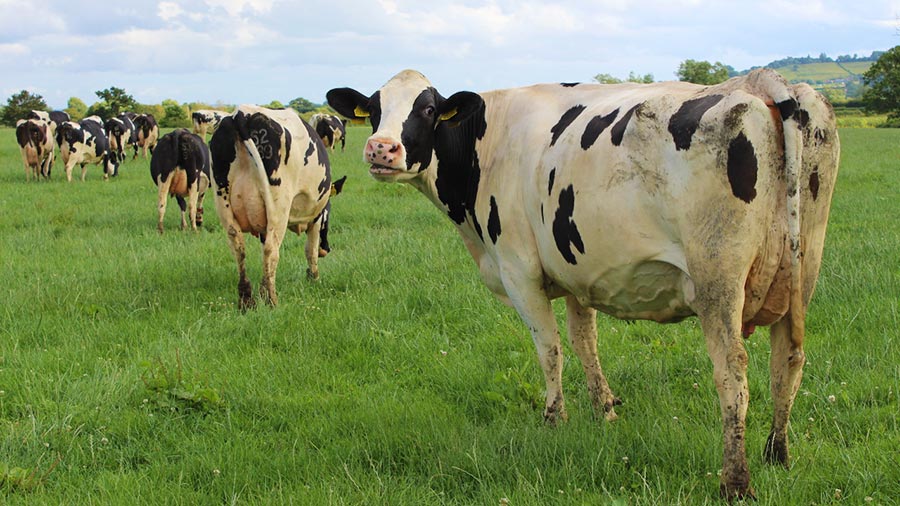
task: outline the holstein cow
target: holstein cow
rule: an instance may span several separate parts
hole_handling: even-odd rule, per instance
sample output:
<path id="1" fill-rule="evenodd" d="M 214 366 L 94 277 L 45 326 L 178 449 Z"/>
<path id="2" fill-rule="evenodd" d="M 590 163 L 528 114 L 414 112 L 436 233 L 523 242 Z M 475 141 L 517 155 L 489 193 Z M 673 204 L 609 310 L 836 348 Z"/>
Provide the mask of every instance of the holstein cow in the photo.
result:
<path id="1" fill-rule="evenodd" d="M 41 177 L 49 178 L 51 165 L 53 160 L 54 148 L 53 136 L 49 123 L 39 119 L 18 120 L 16 128 L 16 137 L 21 153 L 26 175 L 26 180 L 30 182 L 32 173 L 36 181 Z"/>
<path id="2" fill-rule="evenodd" d="M 111 154 L 116 157 L 118 162 L 121 163 L 125 161 L 125 147 L 130 144 L 134 133 L 134 125 L 128 117 L 124 116 L 120 116 L 115 118 L 111 118 L 105 122 L 104 129 L 109 141 Z"/>
<path id="3" fill-rule="evenodd" d="M 214 177 L 216 185 L 216 208 L 238 265 L 239 278 L 238 291 L 240 308 L 245 309 L 254 305 L 250 283 L 245 272 L 245 251 L 244 232 L 258 235 L 263 245 L 263 274 L 260 290 L 265 300 L 272 305 L 277 304 L 275 279 L 281 244 L 288 228 L 297 233 L 307 233 L 306 254 L 308 265 L 307 275 L 314 280 L 319 276 L 317 264 L 322 216 L 330 197 L 331 183 L 330 167 L 325 147 L 315 132 L 291 109 L 275 110 L 243 104 L 231 115 L 224 118 L 210 141 Z"/>
<path id="4" fill-rule="evenodd" d="M 59 135 L 61 139 L 60 149 L 65 168 L 67 180 L 71 182 L 72 170 L 75 165 L 80 165 L 82 170 L 81 181 L 85 181 L 86 169 L 86 164 L 102 164 L 104 181 L 118 172 L 118 158 L 110 152 L 108 140 L 104 132 L 100 118 L 96 116 L 90 116 L 77 123 L 69 121 L 59 126 Z"/>
<path id="5" fill-rule="evenodd" d="M 344 152 L 346 137 L 346 127 L 342 119 L 336 116 L 327 114 L 316 114 L 311 117 L 311 125 L 322 140 L 325 146 L 330 148 L 333 152 L 336 142 L 340 141 L 341 145 L 341 151 Z"/>
<path id="6" fill-rule="evenodd" d="M 210 183 L 210 153 L 206 143 L 198 136 L 184 129 L 177 129 L 163 136 L 152 154 L 150 166 L 151 177 L 158 187 L 158 231 L 161 235 L 164 230 L 163 223 L 168 195 L 174 195 L 181 210 L 181 229 L 187 229 L 185 213 L 187 209 L 192 229 L 202 225 L 203 205 L 203 198 Z"/>
<path id="7" fill-rule="evenodd" d="M 148 158 L 148 149 L 151 156 L 157 143 L 159 136 L 159 128 L 154 116 L 151 114 L 139 114 L 133 118 L 137 142 L 137 146 L 142 149 L 144 158 Z M 138 151 L 135 149 L 134 160 L 138 155 Z"/>
<path id="8" fill-rule="evenodd" d="M 788 463 L 787 422 L 804 363 L 804 318 L 819 270 L 830 201 L 837 173 L 839 144 L 833 111 L 825 99 L 805 84 L 791 86 L 775 72 L 765 68 L 711 87 L 677 82 L 646 84 L 548 84 L 482 93 L 460 92 L 444 99 L 421 73 L 407 70 L 396 75 L 370 97 L 345 87 L 327 92 L 328 103 L 339 113 L 352 118 L 368 117 L 374 127 L 362 154 L 376 180 L 408 182 L 451 217 L 491 291 L 516 309 L 532 333 L 548 391 L 544 416 L 551 424 L 566 417 L 561 387 L 562 347 L 550 299 L 566 297 L 569 340 L 582 363 L 595 411 L 614 420 L 617 403 L 601 370 L 597 354 L 596 309 L 620 318 L 674 322 L 696 314 L 703 329 L 719 396 L 724 432 L 724 458 L 720 491 L 728 498 L 753 496 L 744 443 L 748 391 L 744 339 L 758 325 L 771 325 L 771 387 L 776 409 L 764 456 L 771 462 Z"/>
<path id="9" fill-rule="evenodd" d="M 57 132 L 58 127 L 64 122 L 71 120 L 69 114 L 63 111 L 52 111 L 48 112 L 39 110 L 32 110 L 26 117 L 25 119 L 37 119 L 45 121 L 49 126 L 56 147 L 61 146 L 61 140 Z M 47 177 L 49 177 L 50 171 L 48 167 Z M 53 162 L 51 161 L 51 167 Z"/>
<path id="10" fill-rule="evenodd" d="M 221 121 L 227 114 L 226 112 L 215 110 L 197 110 L 192 113 L 193 133 L 198 134 L 205 142 L 207 133 L 213 134 Z"/>

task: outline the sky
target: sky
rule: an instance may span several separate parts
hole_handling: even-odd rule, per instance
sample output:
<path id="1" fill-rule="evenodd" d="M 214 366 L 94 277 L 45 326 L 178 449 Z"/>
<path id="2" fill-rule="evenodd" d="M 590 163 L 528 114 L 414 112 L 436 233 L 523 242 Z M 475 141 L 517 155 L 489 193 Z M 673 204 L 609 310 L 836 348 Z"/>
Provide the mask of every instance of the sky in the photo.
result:
<path id="1" fill-rule="evenodd" d="M 216 0 L 42 1 L 0 0 L 0 104 L 22 88 L 42 95 L 51 108 L 65 108 L 70 97 L 78 97 L 89 105 L 98 100 L 94 92 L 114 86 L 123 88 L 140 103 L 159 103 L 164 99 L 215 104 L 287 102 L 299 96 L 321 104 L 330 88 L 349 86 L 369 95 L 403 68 L 420 70 L 445 97 L 459 90 L 482 91 L 547 82 L 585 82 L 602 73 L 626 79 L 630 72 L 653 75 L 656 81 L 673 80 L 679 64 L 687 59 L 721 62 L 740 71 L 789 56 L 868 55 L 900 45 L 900 0 L 539 0 L 448 1 L 434 0 Z"/>

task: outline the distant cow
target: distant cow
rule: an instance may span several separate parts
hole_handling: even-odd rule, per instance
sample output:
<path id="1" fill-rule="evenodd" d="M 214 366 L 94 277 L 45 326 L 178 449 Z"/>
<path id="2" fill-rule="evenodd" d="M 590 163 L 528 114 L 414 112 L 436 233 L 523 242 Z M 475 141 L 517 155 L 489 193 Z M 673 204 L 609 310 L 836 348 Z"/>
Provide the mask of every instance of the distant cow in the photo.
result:
<path id="1" fill-rule="evenodd" d="M 30 181 L 33 174 L 36 181 L 41 177 L 49 178 L 54 152 L 54 141 L 50 126 L 47 122 L 39 119 L 18 120 L 16 128 L 16 137 L 20 150 L 26 173 L 26 181 Z"/>
<path id="2" fill-rule="evenodd" d="M 163 223 L 168 196 L 174 195 L 181 210 L 181 229 L 187 229 L 185 211 L 188 210 L 191 226 L 195 230 L 202 225 L 203 205 L 204 194 L 210 183 L 210 158 L 209 149 L 200 137 L 184 129 L 177 129 L 161 137 L 152 155 L 150 166 L 151 177 L 158 187 L 158 232 L 163 233 L 164 227 Z"/>
<path id="3" fill-rule="evenodd" d="M 362 152 L 375 180 L 408 182 L 446 213 L 456 226 L 488 287 L 517 311 L 531 331 L 546 384 L 545 418 L 550 424 L 565 418 L 562 382 L 563 351 L 551 300 L 566 297 L 569 339 L 584 368 L 595 413 L 613 420 L 618 402 L 602 373 L 597 353 L 596 308 L 619 318 L 673 322 L 698 315 L 712 362 L 723 422 L 724 454 L 720 490 L 727 498 L 753 497 L 745 451 L 745 419 L 749 396 L 746 372 L 748 357 L 743 340 L 756 326 L 771 325 L 771 386 L 775 409 L 764 458 L 780 464 L 788 463 L 788 417 L 802 375 L 804 320 L 821 263 L 826 224 L 839 161 L 839 143 L 833 110 L 826 100 L 806 84 L 790 85 L 776 72 L 763 68 L 711 87 L 678 82 L 646 84 L 548 84 L 480 93 L 460 92 L 444 98 L 420 72 L 402 71 L 369 97 L 349 88 L 332 89 L 327 102 L 343 116 L 370 119 L 374 130 Z"/>
<path id="4" fill-rule="evenodd" d="M 159 135 L 159 128 L 154 116 L 151 114 L 139 114 L 133 118 L 137 141 L 137 146 L 142 149 L 144 158 L 148 158 L 148 150 L 151 155 L 158 141 Z M 138 153 L 135 149 L 134 158 L 137 158 Z"/>
<path id="5" fill-rule="evenodd" d="M 32 110 L 26 117 L 25 119 L 39 119 L 45 121 L 49 126 L 55 147 L 59 147 L 61 144 L 61 140 L 57 132 L 58 126 L 66 121 L 70 121 L 70 117 L 69 114 L 63 111 L 52 111 L 48 112 L 39 110 Z M 47 176 L 49 177 L 50 173 L 48 168 Z M 51 167 L 53 162 L 51 160 Z"/>
<path id="6" fill-rule="evenodd" d="M 216 185 L 216 208 L 238 265 L 239 276 L 238 291 L 240 308 L 245 309 L 254 305 L 250 283 L 245 272 L 245 248 L 244 233 L 258 235 L 263 245 L 263 274 L 261 292 L 269 304 L 277 304 L 275 279 L 281 244 L 288 229 L 298 233 L 305 231 L 307 235 L 306 254 L 308 265 L 307 275 L 313 279 L 318 277 L 317 263 L 322 215 L 329 200 L 331 187 L 331 171 L 325 147 L 313 130 L 291 109 L 275 110 L 243 104 L 231 115 L 224 118 L 210 141 L 214 177 Z"/>
<path id="7" fill-rule="evenodd" d="M 60 151 L 65 167 L 67 180 L 71 181 L 73 167 L 80 164 L 82 170 L 81 181 L 85 180 L 86 164 L 98 164 L 102 165 L 104 181 L 118 172 L 118 159 L 114 154 L 110 153 L 109 142 L 104 131 L 100 118 L 96 116 L 90 116 L 77 123 L 68 121 L 60 125 L 58 133 L 61 139 Z"/>
<path id="8" fill-rule="evenodd" d="M 226 112 L 215 110 L 197 110 L 192 113 L 193 133 L 198 134 L 205 142 L 207 134 L 213 134 L 221 121 L 227 114 Z"/>
<path id="9" fill-rule="evenodd" d="M 127 117 L 122 116 L 114 118 L 111 118 L 105 122 L 104 129 L 109 141 L 111 153 L 116 157 L 118 162 L 121 163 L 125 161 L 125 147 L 130 144 L 132 138 L 134 133 L 134 125 Z"/>
<path id="10" fill-rule="evenodd" d="M 312 116 L 310 123 L 325 145 L 333 151 L 337 142 L 341 141 L 341 151 L 344 151 L 346 136 L 346 126 L 342 119 L 333 115 L 319 113 Z"/>
<path id="11" fill-rule="evenodd" d="M 328 234 L 330 226 L 331 216 L 331 201 L 330 198 L 322 214 L 322 223 L 320 229 L 320 242 L 318 256 L 320 257 L 324 257 L 332 250 L 328 241 Z M 346 175 L 332 183 L 330 195 L 333 197 L 341 192 L 347 177 Z"/>

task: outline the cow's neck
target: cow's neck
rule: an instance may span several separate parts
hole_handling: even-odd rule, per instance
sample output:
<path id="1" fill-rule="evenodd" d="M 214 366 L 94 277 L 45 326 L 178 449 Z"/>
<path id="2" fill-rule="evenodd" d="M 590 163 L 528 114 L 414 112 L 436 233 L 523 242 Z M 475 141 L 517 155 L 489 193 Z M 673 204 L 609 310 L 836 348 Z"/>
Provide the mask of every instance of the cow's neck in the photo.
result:
<path id="1" fill-rule="evenodd" d="M 434 155 L 428 168 L 418 177 L 410 182 L 424 194 L 454 222 L 463 234 L 483 241 L 482 227 L 474 213 L 474 207 L 481 175 L 481 170 L 476 149 L 476 141 L 484 137 L 486 130 L 485 113 L 483 108 L 458 126 L 452 127 L 442 123 L 436 127 Z"/>

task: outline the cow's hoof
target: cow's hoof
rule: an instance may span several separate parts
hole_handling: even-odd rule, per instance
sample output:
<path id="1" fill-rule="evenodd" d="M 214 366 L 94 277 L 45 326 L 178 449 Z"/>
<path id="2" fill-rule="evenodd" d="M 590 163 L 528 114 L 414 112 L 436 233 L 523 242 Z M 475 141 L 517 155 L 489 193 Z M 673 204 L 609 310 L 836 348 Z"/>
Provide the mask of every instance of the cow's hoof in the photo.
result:
<path id="1" fill-rule="evenodd" d="M 767 439 L 764 451 L 764 457 L 767 463 L 775 465 L 781 465 L 786 468 L 789 467 L 789 451 L 786 436 L 779 437 L 773 432 L 771 432 Z"/>
<path id="2" fill-rule="evenodd" d="M 254 309 L 255 305 L 255 300 L 251 297 L 244 298 L 243 297 L 239 299 L 238 304 L 239 309 L 243 312 Z"/>
<path id="3" fill-rule="evenodd" d="M 312 271 L 311 269 L 307 269 L 307 272 L 306 270 L 308 280 L 313 281 L 315 281 L 319 279 L 319 275 L 318 271 Z"/>
<path id="4" fill-rule="evenodd" d="M 319 258 L 323 258 L 323 257 L 327 256 L 328 252 L 327 250 L 320 248 L 319 247 L 318 256 Z"/>
<path id="5" fill-rule="evenodd" d="M 720 484 L 720 496 L 727 500 L 730 503 L 737 501 L 747 500 L 756 501 L 757 499 L 755 492 L 751 486 L 747 483 L 740 485 L 728 485 L 724 482 Z"/>

